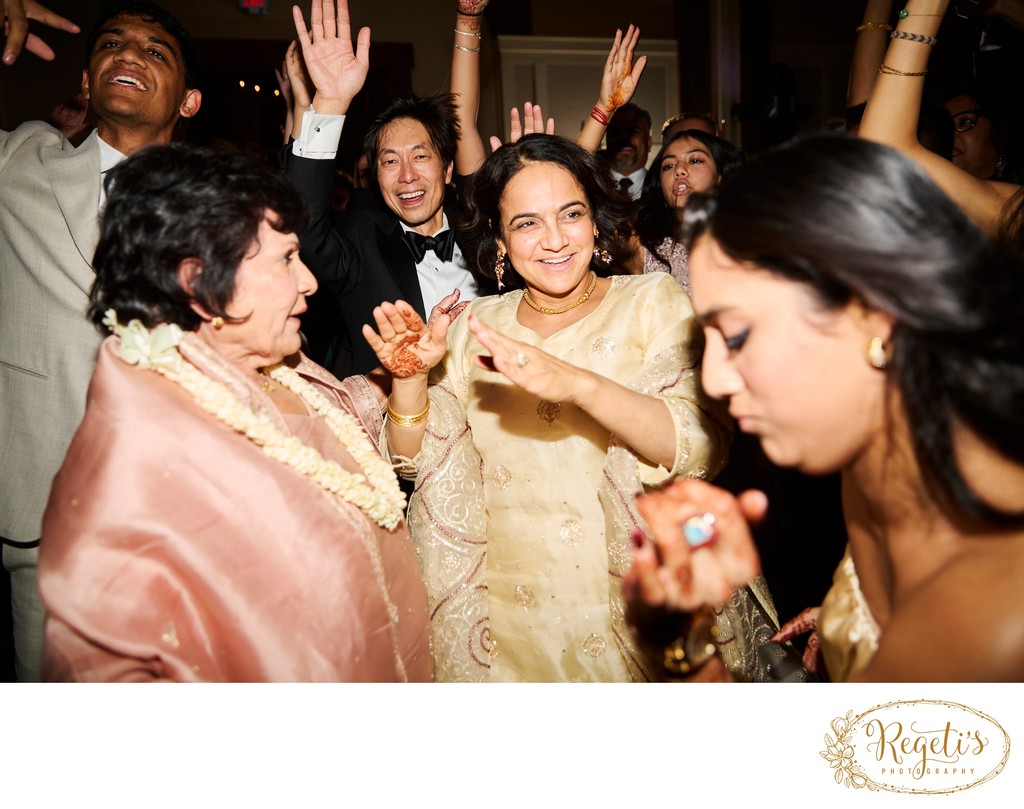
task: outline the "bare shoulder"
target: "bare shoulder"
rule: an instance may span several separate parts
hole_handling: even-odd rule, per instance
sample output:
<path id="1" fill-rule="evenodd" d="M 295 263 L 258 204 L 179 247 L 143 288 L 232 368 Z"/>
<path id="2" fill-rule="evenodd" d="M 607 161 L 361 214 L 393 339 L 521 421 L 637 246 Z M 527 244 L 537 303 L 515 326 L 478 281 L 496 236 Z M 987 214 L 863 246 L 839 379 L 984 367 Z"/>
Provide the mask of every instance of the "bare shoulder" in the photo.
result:
<path id="1" fill-rule="evenodd" d="M 971 540 L 960 552 L 904 600 L 895 603 L 875 657 L 863 674 L 867 679 L 917 681 L 1024 681 L 1024 548 L 1024 531 L 1012 534 Z"/>

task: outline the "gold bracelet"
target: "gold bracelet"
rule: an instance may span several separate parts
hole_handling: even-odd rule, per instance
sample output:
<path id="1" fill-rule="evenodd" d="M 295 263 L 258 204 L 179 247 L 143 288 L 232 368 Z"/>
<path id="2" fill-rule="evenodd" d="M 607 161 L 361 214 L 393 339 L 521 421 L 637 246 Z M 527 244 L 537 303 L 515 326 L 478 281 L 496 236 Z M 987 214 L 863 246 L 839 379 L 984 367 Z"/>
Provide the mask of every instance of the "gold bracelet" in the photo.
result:
<path id="1" fill-rule="evenodd" d="M 893 31 L 892 26 L 886 23 L 874 22 L 867 22 L 855 28 L 855 32 L 858 33 L 868 30 L 874 30 Z"/>
<path id="2" fill-rule="evenodd" d="M 926 75 L 928 71 L 903 71 L 896 69 L 884 64 L 880 64 L 878 72 L 883 75 L 893 75 L 905 77 L 922 77 Z"/>
<path id="3" fill-rule="evenodd" d="M 673 642 L 664 647 L 662 664 L 665 676 L 669 679 L 685 678 L 694 674 L 710 661 L 717 653 L 717 640 L 719 632 L 713 610 L 704 609 L 690 617 L 690 623 L 685 632 Z"/>
<path id="4" fill-rule="evenodd" d="M 402 415 L 397 413 L 392 409 L 389 397 L 386 410 L 389 421 L 397 426 L 409 428 L 416 426 L 422 423 L 427 419 L 430 408 L 430 403 L 429 398 L 424 410 L 418 414 L 411 416 Z"/>

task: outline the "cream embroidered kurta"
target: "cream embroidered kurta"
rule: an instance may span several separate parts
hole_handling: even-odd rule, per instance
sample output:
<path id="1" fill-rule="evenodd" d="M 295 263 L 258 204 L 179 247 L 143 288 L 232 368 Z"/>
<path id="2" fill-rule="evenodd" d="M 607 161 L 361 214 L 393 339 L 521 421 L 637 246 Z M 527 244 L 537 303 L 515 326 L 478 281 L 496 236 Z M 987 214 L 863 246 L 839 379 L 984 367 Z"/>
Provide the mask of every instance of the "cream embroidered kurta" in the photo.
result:
<path id="1" fill-rule="evenodd" d="M 631 563 L 631 531 L 641 524 L 632 507 L 632 495 L 673 475 L 709 476 L 725 462 L 726 432 L 711 418 L 699 384 L 700 342 L 688 297 L 669 275 L 659 274 L 613 278 L 607 296 L 589 316 L 545 339 L 519 324 L 515 315 L 523 291 L 475 300 L 468 310 L 495 331 L 665 401 L 673 420 L 677 448 L 675 465 L 670 471 L 636 458 L 586 412 L 572 405 L 544 401 L 515 386 L 502 375 L 475 366 L 473 357 L 487 352 L 468 329 L 465 315 L 451 327 L 443 379 L 431 389 L 432 409 L 425 446 L 416 460 L 419 474 L 409 522 L 425 574 L 431 606 L 438 679 L 509 681 L 629 681 L 649 678 L 624 621 L 619 580 Z"/>

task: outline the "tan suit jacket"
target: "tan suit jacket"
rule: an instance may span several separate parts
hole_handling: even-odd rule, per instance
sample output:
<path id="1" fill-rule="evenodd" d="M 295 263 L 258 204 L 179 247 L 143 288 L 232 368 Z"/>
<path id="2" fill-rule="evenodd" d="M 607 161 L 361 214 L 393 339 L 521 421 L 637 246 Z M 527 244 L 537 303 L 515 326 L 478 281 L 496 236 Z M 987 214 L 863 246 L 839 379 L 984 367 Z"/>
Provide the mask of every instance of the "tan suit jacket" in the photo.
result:
<path id="1" fill-rule="evenodd" d="M 41 122 L 29 122 L 10 132 L 0 132 L 0 471 L 0 536 L 24 543 L 40 538 L 42 516 L 52 483 L 83 414 L 88 386 L 102 334 L 85 318 L 94 277 L 91 261 L 99 235 L 100 145 L 95 131 L 77 150 L 57 130 Z"/>

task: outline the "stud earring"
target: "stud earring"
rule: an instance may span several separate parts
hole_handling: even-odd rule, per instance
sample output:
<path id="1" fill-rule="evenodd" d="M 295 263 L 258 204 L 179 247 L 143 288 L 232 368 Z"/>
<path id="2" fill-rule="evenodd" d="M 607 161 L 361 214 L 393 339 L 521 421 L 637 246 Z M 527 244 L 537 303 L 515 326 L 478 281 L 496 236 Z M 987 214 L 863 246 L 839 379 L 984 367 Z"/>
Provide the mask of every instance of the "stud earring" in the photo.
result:
<path id="1" fill-rule="evenodd" d="M 219 330 L 224 326 L 225 322 L 223 317 L 219 316 L 215 316 L 210 320 L 211 325 L 215 330 Z"/>
<path id="2" fill-rule="evenodd" d="M 506 257 L 506 252 L 504 246 L 498 245 L 497 259 L 495 264 L 494 271 L 499 291 L 504 290 L 503 278 L 504 268 Z"/>
<path id="3" fill-rule="evenodd" d="M 880 370 L 886 368 L 889 360 L 884 343 L 881 337 L 875 336 L 869 342 L 867 350 L 867 358 L 872 367 Z"/>

